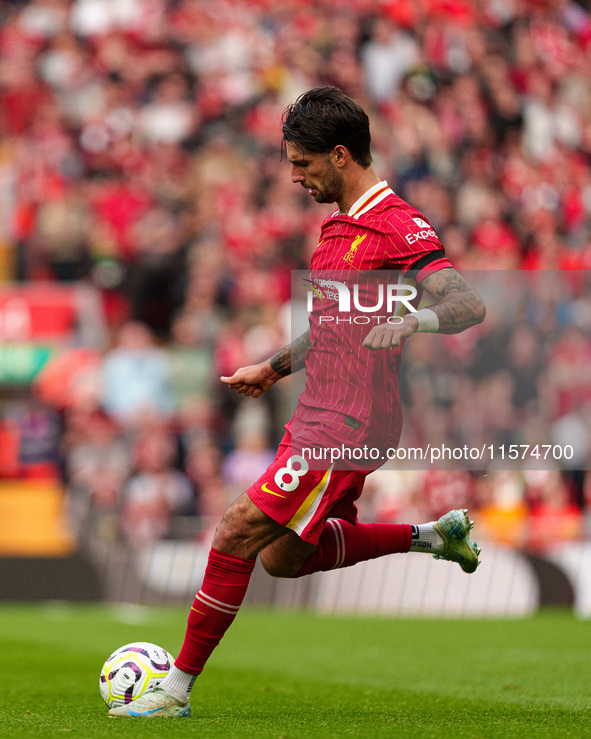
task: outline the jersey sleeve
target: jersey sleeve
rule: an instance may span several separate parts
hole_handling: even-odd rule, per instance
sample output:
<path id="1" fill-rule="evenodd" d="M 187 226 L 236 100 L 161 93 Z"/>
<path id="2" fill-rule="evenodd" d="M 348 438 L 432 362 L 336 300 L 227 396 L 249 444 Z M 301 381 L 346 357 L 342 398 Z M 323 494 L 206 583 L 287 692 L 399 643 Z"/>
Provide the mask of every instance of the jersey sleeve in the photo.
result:
<path id="1" fill-rule="evenodd" d="M 405 270 L 403 274 L 412 271 L 418 285 L 428 276 L 440 270 L 453 267 L 450 261 L 446 256 L 442 247 L 441 249 L 428 252 L 419 257 L 417 261 L 412 264 L 409 269 Z"/>
<path id="2" fill-rule="evenodd" d="M 388 231 L 390 246 L 388 250 L 387 261 L 390 268 L 401 270 L 404 276 L 410 271 L 418 284 L 431 274 L 439 270 L 453 266 L 445 254 L 444 249 L 434 229 L 419 212 L 412 208 L 397 208 L 388 220 Z"/>

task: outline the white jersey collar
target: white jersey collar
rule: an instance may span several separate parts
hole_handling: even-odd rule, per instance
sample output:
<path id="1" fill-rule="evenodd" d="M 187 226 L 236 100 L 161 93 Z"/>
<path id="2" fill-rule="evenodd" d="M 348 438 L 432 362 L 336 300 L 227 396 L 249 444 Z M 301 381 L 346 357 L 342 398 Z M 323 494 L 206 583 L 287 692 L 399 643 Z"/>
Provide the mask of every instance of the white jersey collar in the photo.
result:
<path id="1" fill-rule="evenodd" d="M 361 215 L 372 209 L 376 205 L 393 192 L 385 180 L 378 183 L 368 190 L 352 205 L 347 214 L 349 216 L 357 219 Z"/>

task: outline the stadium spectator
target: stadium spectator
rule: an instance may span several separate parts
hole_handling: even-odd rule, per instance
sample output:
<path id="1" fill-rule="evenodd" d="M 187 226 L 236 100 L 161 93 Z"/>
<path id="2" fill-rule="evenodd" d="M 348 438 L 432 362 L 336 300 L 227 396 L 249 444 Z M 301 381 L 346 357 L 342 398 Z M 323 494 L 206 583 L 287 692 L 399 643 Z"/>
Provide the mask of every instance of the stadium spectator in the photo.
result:
<path id="1" fill-rule="evenodd" d="M 70 525 L 84 542 L 93 538 L 113 541 L 117 535 L 117 521 L 121 506 L 123 488 L 131 472 L 130 447 L 118 432 L 117 425 L 102 412 L 78 407 L 71 410 L 67 417 L 67 431 L 62 450 L 65 458 L 67 487 L 67 511 Z"/>
<path id="2" fill-rule="evenodd" d="M 143 431 L 137 438 L 132 452 L 135 470 L 123 488 L 120 524 L 123 534 L 132 547 L 139 548 L 149 545 L 162 538 L 166 538 L 172 534 L 172 519 L 174 515 L 185 515 L 193 512 L 194 499 L 192 488 L 186 475 L 175 467 L 176 446 L 174 437 L 163 429 L 154 428 Z"/>
<path id="3" fill-rule="evenodd" d="M 102 402 L 106 411 L 123 426 L 134 427 L 151 418 L 169 418 L 173 410 L 173 402 L 170 384 L 170 369 L 166 353 L 156 345 L 152 333 L 146 324 L 138 321 L 132 321 L 123 325 L 118 333 L 116 346 L 106 353 L 103 364 L 103 391 Z"/>

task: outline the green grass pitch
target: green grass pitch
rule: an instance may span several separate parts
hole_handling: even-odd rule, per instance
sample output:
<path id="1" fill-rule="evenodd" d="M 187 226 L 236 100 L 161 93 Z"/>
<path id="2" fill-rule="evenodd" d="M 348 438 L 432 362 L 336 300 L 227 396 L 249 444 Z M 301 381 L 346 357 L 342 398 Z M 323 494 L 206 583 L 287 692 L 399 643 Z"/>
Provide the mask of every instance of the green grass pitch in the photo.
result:
<path id="1" fill-rule="evenodd" d="M 193 691 L 191 719 L 145 720 L 108 718 L 98 690 L 98 671 L 111 650 L 131 640 L 154 641 L 176 654 L 182 641 L 186 611 L 175 609 L 114 609 L 104 606 L 71 606 L 64 604 L 0 606 L 0 651 L 3 667 L 0 718 L 0 737 L 129 737 L 133 739 L 177 737 L 348 737 L 591 737 L 591 624 L 564 613 L 547 613 L 523 620 L 414 620 L 322 617 L 313 614 L 242 610 Z"/>

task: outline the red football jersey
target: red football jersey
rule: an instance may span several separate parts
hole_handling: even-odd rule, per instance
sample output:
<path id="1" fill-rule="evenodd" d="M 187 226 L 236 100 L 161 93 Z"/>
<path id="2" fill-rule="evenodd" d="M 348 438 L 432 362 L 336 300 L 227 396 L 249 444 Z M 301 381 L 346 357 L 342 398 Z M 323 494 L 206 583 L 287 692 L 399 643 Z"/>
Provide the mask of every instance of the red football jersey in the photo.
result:
<path id="1" fill-rule="evenodd" d="M 419 212 L 396 195 L 384 181 L 365 192 L 346 215 L 336 211 L 323 222 L 319 244 L 312 257 L 310 277 L 314 292 L 309 322 L 311 345 L 306 358 L 306 386 L 299 399 L 291 426 L 295 438 L 304 424 L 309 438 L 310 424 L 317 424 L 319 445 L 370 445 L 383 449 L 397 446 L 400 437 L 402 418 L 398 382 L 402 347 L 385 350 L 369 350 L 361 344 L 375 323 L 387 320 L 388 315 L 401 314 L 411 305 L 416 309 L 421 299 L 420 283 L 427 275 L 451 265 L 434 230 Z M 343 310 L 339 285 L 347 285 L 351 311 Z M 386 294 L 405 298 L 387 305 Z M 383 282 L 400 286 L 390 290 Z"/>

